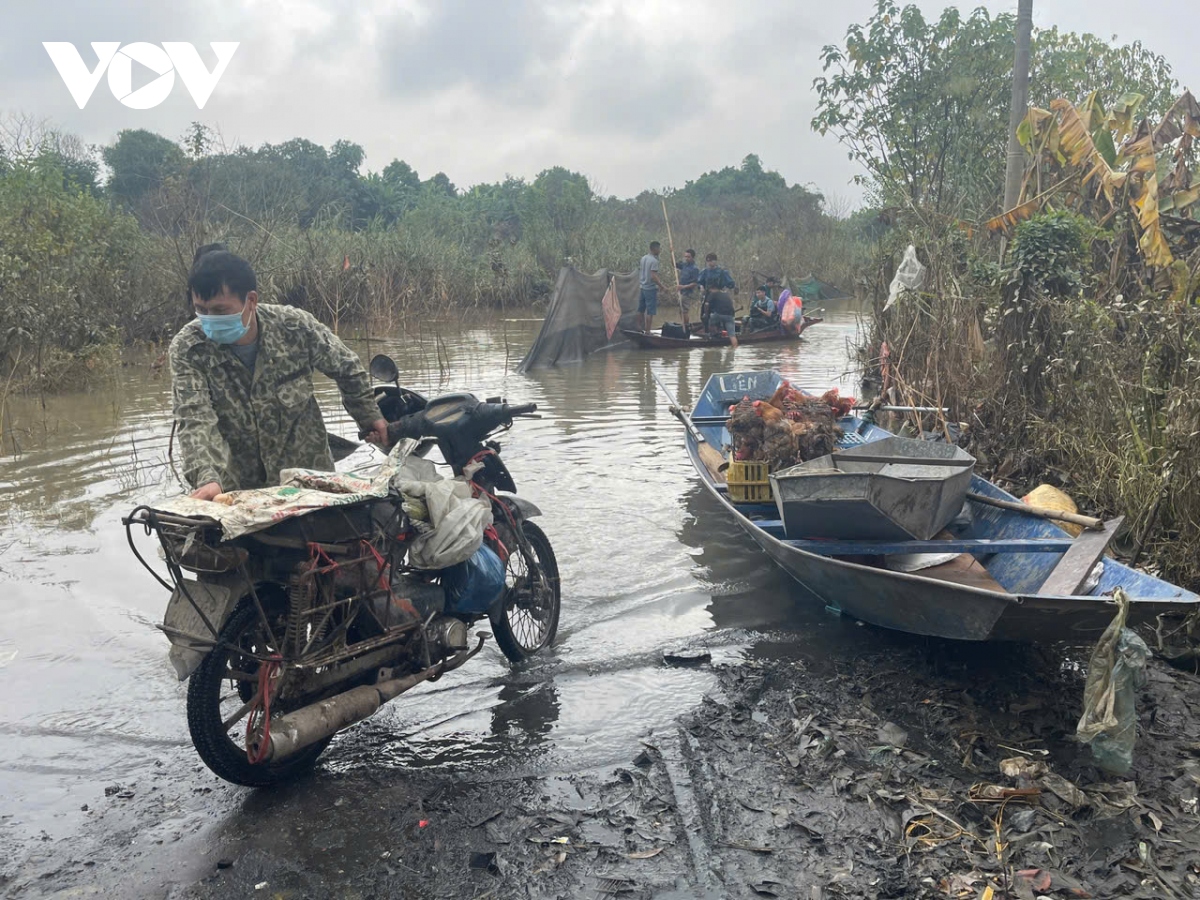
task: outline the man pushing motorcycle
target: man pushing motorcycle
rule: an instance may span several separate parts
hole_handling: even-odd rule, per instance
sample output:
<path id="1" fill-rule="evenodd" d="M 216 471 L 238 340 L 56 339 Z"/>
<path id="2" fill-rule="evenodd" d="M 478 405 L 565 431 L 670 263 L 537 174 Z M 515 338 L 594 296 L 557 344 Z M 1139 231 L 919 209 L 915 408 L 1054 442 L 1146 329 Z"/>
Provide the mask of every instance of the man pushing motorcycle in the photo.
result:
<path id="1" fill-rule="evenodd" d="M 197 753 L 213 772 L 232 783 L 257 786 L 281 783 L 312 767 L 335 735 L 418 685 L 458 668 L 479 653 L 488 634 L 514 663 L 548 647 L 557 633 L 561 604 L 559 570 L 549 538 L 532 520 L 541 510 L 521 497 L 493 437 L 538 407 L 457 393 L 426 399 L 398 384 L 377 387 L 392 423 L 385 422 L 362 365 L 347 347 L 307 313 L 290 307 L 258 305 L 254 272 L 247 262 L 222 249 L 197 254 L 188 285 L 199 318 L 181 330 L 170 347 L 174 398 L 184 469 L 194 499 L 212 500 L 224 492 L 279 484 L 281 468 L 332 470 L 331 454 L 310 379 L 314 368 L 337 380 L 345 407 L 372 441 L 388 447 L 388 436 L 413 442 L 398 471 L 385 466 L 372 478 L 354 478 L 353 498 L 325 489 L 323 473 L 303 472 L 267 500 L 251 494 L 237 510 L 178 496 L 138 507 L 122 519 L 133 555 L 171 592 L 161 627 L 172 643 L 171 662 L 178 678 L 187 681 L 187 726 Z M 135 527 L 157 535 L 169 579 L 139 551 Z M 454 476 L 442 479 L 423 456 L 435 446 Z M 372 369 L 396 374 L 394 361 L 380 356 Z M 469 630 L 485 621 L 488 629 L 470 646 Z M 295 488 L 308 492 L 301 502 L 285 505 Z"/>
<path id="2" fill-rule="evenodd" d="M 188 281 L 188 289 L 197 317 L 181 329 L 170 345 L 173 405 L 184 476 L 193 489 L 190 497 L 208 501 L 225 492 L 278 484 L 280 471 L 287 468 L 334 469 L 323 418 L 313 393 L 312 372 L 318 370 L 337 381 L 344 407 L 371 442 L 387 446 L 387 425 L 374 398 L 367 373 L 355 353 L 309 313 L 294 307 L 259 303 L 256 276 L 249 263 L 218 244 L 199 248 Z"/>

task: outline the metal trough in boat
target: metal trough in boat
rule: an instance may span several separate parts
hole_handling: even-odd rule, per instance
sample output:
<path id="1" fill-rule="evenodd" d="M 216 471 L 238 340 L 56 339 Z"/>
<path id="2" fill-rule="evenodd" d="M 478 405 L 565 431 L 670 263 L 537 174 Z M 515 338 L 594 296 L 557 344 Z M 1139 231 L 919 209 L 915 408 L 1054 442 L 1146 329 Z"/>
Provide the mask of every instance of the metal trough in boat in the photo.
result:
<path id="1" fill-rule="evenodd" d="M 788 539 L 811 538 L 872 540 L 930 540 L 961 512 L 973 473 L 975 459 L 957 446 L 892 436 L 825 456 L 771 474 L 772 491 Z"/>

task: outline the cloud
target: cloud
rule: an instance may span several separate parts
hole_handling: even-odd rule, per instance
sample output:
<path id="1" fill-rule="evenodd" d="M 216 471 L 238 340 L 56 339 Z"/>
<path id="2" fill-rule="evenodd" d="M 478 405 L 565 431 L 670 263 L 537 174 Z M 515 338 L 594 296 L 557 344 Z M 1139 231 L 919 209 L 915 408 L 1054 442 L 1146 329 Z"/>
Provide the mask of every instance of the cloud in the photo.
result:
<path id="1" fill-rule="evenodd" d="M 781 3 L 777 0 L 511 0 L 243 0 L 56 0 L 28 4 L 12 0 L 5 8 L 0 40 L 0 111 L 23 111 L 97 143 L 109 143 L 121 128 L 147 128 L 176 139 L 196 120 L 218 129 L 227 141 L 255 145 L 302 137 L 327 145 L 343 138 L 363 145 L 371 169 L 380 170 L 393 158 L 404 158 L 426 177 L 441 169 L 458 185 L 500 180 L 508 173 L 528 178 L 555 164 L 581 171 L 620 197 L 692 179 L 707 170 L 735 164 L 752 151 L 792 182 L 811 183 L 824 192 L 860 195 L 846 184 L 859 170 L 833 136 L 823 138 L 810 131 L 820 46 L 842 40 L 848 25 L 868 19 L 876 0 L 844 0 L 839 4 Z M 242 44 L 203 112 L 179 83 L 163 105 L 146 111 L 124 108 L 101 82 L 85 110 L 78 110 L 40 42 L 47 40 L 71 41 L 90 57 L 90 41 L 191 41 L 211 64 L 207 41 L 234 40 Z M 1081 8 L 1074 0 L 1039 0 L 1035 24 L 1137 40 L 1167 55 L 1182 83 L 1200 89 L 1200 67 L 1178 22 L 1188 21 L 1195 0 L 1163 0 L 1155 16 L 1129 19 L 1127 5 L 1100 0 Z M 957 5 L 964 10 L 982 1 L 994 12 L 1012 7 L 1012 0 L 975 0 Z M 947 0 L 917 0 L 927 15 L 937 16 Z"/>
<path id="2" fill-rule="evenodd" d="M 428 8 L 397 13 L 377 39 L 375 50 L 383 75 L 385 89 L 395 97 L 419 96 L 468 84 L 481 95 L 521 105 L 543 101 L 554 88 L 554 70 L 567 53 L 580 16 L 578 5 L 560 0 L 508 0 L 501 2 L 470 0 L 436 0 Z"/>
<path id="3" fill-rule="evenodd" d="M 207 31 L 197 14 L 203 10 L 200 6 L 177 8 L 148 0 L 125 0 L 119 3 L 98 3 L 93 0 L 61 0 L 47 3 L 6 3 L 0 35 L 0 84 L 11 91 L 12 86 L 40 82 L 57 75 L 42 45 L 42 41 L 68 41 L 76 44 L 89 65 L 94 64 L 94 56 L 89 45 L 92 41 L 151 42 L 186 39 L 198 40 L 201 32 Z M 172 37 L 179 34 L 198 37 Z M 218 36 L 212 40 L 229 39 Z"/>
<path id="4" fill-rule="evenodd" d="M 566 126 L 584 136 L 617 136 L 623 141 L 647 142 L 668 134 L 683 123 L 708 115 L 711 77 L 700 52 L 691 52 L 690 42 L 663 41 L 660 36 L 635 27 L 635 23 L 614 17 L 594 26 L 578 44 L 575 59 L 563 77 L 562 90 L 566 98 Z"/>

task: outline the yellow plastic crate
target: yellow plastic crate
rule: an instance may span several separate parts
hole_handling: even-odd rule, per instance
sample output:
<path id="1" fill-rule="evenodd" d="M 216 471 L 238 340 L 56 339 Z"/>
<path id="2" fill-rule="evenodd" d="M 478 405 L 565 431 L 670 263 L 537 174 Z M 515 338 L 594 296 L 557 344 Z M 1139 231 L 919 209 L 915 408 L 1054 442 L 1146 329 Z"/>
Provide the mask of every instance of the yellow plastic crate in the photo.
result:
<path id="1" fill-rule="evenodd" d="M 767 463 L 762 461 L 735 461 L 730 454 L 726 473 L 727 495 L 732 503 L 763 503 L 772 501 L 771 487 L 768 476 L 769 468 Z"/>

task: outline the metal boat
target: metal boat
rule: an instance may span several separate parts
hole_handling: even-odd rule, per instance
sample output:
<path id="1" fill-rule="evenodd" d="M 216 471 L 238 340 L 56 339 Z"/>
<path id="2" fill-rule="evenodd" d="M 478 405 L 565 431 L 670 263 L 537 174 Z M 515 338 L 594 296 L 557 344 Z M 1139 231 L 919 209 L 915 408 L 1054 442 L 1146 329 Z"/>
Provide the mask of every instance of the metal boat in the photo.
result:
<path id="1" fill-rule="evenodd" d="M 813 534 L 800 538 L 788 537 L 775 503 L 735 504 L 729 500 L 723 479 L 703 464 L 698 438 L 720 449 L 730 440 L 723 423 L 730 406 L 745 397 L 767 400 L 783 380 L 777 371 L 750 371 L 712 375 L 687 421 L 686 449 L 705 488 L 766 555 L 831 609 L 884 628 L 949 639 L 1093 642 L 1111 621 L 1117 608 L 1110 595 L 1120 586 L 1130 598 L 1129 622 L 1148 621 L 1161 614 L 1186 614 L 1200 606 L 1200 596 L 1102 555 L 1112 535 L 1113 523 L 1102 533 L 1085 531 L 1076 539 L 1049 521 L 967 499 L 964 515 L 949 526 L 947 536 L 932 540 L 848 540 Z M 890 439 L 893 434 L 854 415 L 839 420 L 845 435 L 839 445 L 845 449 Z M 927 553 L 950 557 L 950 561 L 911 572 L 901 571 L 895 561 Z M 1011 495 L 972 472 L 969 491 L 995 499 L 1016 501 Z"/>

